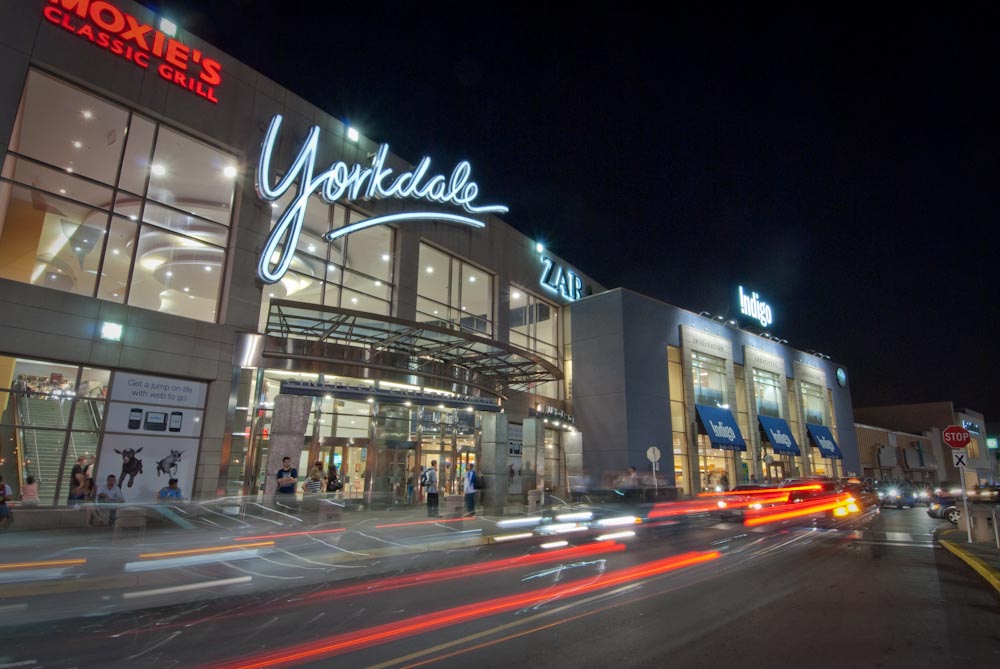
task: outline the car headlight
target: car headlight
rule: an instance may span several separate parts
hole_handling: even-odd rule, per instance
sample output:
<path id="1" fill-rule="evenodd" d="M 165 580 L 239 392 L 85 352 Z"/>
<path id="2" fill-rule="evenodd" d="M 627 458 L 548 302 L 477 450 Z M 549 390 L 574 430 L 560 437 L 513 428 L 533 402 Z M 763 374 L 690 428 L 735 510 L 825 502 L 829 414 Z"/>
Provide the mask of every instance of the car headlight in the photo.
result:
<path id="1" fill-rule="evenodd" d="M 723 509 L 727 508 L 727 503 L 723 500 L 719 500 L 717 503 L 718 508 Z"/>
<path id="2" fill-rule="evenodd" d="M 899 491 L 896 489 L 890 489 L 889 491 L 889 495 L 895 497 L 899 496 Z"/>
<path id="3" fill-rule="evenodd" d="M 941 508 L 941 504 L 935 502 L 935 503 L 930 504 L 929 508 L 932 510 L 937 510 Z"/>
<path id="4" fill-rule="evenodd" d="M 928 495 L 927 491 L 921 491 L 918 495 L 922 498 L 927 498 L 928 496 Z"/>

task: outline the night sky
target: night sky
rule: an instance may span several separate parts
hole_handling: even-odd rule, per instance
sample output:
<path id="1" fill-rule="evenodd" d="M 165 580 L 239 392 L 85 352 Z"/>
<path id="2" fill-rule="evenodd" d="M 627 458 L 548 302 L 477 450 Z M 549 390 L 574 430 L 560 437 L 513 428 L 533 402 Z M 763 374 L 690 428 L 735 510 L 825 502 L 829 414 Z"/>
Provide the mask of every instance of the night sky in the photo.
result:
<path id="1" fill-rule="evenodd" d="M 610 288 L 622 286 L 696 312 L 727 313 L 738 284 L 758 290 L 776 310 L 773 331 L 801 350 L 820 350 L 848 368 L 855 406 L 945 400 L 982 412 L 991 423 L 1000 418 L 1000 386 L 992 339 L 1000 319 L 993 265 L 998 237 L 998 86 L 1000 82 L 1000 6 L 984 4 L 878 7 L 874 3 L 797 7 L 692 3 L 685 7 L 657 4 L 660 19 L 643 12 L 570 14 L 562 3 L 490 4 L 488 11 L 470 3 L 278 2 L 239 0 L 165 0 L 142 2 L 412 161 L 428 155 L 442 172 L 466 158 L 481 189 L 481 201 L 509 205 L 508 222 Z"/>

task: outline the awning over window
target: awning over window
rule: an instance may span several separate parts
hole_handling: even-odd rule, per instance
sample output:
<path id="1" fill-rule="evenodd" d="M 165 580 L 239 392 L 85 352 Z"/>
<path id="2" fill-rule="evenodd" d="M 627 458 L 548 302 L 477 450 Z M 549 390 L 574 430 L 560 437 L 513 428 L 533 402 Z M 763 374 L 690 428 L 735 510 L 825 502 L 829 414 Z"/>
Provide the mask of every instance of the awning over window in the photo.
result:
<path id="1" fill-rule="evenodd" d="M 703 432 L 707 435 L 713 448 L 719 448 L 727 450 L 733 450 L 746 451 L 746 445 L 733 414 L 727 409 L 718 408 L 699 405 L 695 405 L 697 415 Z"/>
<path id="2" fill-rule="evenodd" d="M 808 434 L 811 441 L 821 452 L 823 458 L 842 459 L 842 454 L 833 437 L 829 429 L 825 426 L 810 424 L 806 424 Z"/>
<path id="3" fill-rule="evenodd" d="M 771 445 L 775 453 L 801 456 L 800 450 L 792 435 L 790 430 L 785 420 L 778 418 L 763 416 L 758 416 L 758 418 L 763 436 Z"/>

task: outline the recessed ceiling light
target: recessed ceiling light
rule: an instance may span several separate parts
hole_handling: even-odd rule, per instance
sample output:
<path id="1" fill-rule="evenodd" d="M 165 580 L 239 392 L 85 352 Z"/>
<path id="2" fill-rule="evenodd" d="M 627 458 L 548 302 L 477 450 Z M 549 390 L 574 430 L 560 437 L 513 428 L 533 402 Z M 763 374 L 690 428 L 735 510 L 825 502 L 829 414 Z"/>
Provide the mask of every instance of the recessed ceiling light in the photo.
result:
<path id="1" fill-rule="evenodd" d="M 129 219 L 133 221 L 137 221 L 138 219 L 139 218 L 135 215 L 131 215 L 130 214 Z"/>
<path id="2" fill-rule="evenodd" d="M 389 261 L 390 259 L 390 255 L 388 254 L 383 254 L 381 257 L 383 261 Z"/>
<path id="3" fill-rule="evenodd" d="M 172 277 L 173 276 L 173 272 L 169 270 L 164 274 L 168 277 Z"/>
<path id="4" fill-rule="evenodd" d="M 432 266 L 428 266 L 426 269 L 426 271 L 428 274 L 433 273 L 434 269 Z"/>
<path id="5" fill-rule="evenodd" d="M 189 287 L 184 287 L 183 290 L 185 292 L 189 292 Z"/>
<path id="6" fill-rule="evenodd" d="M 269 298 L 274 298 L 275 296 L 275 294 L 273 293 L 269 293 Z"/>
<path id="7" fill-rule="evenodd" d="M 315 245 L 313 244 L 309 244 L 308 247 L 308 251 L 310 252 L 314 252 L 315 250 Z"/>
<path id="8" fill-rule="evenodd" d="M 204 267 L 205 271 L 210 272 L 212 269 L 212 267 L 207 265 L 205 266 Z"/>
<path id="9" fill-rule="evenodd" d="M 376 280 L 374 283 L 374 285 L 378 287 L 382 285 L 382 283 L 380 280 Z"/>
<path id="10" fill-rule="evenodd" d="M 73 167 L 71 166 L 67 166 L 65 169 L 66 172 L 72 174 L 74 171 Z"/>
<path id="11" fill-rule="evenodd" d="M 515 291 L 511 294 L 512 299 L 518 299 L 522 296 L 521 295 L 519 292 Z"/>
<path id="12" fill-rule="evenodd" d="M 223 170 L 223 175 L 227 178 L 234 178 L 237 176 L 238 172 L 236 167 L 231 165 L 226 165 Z"/>
<path id="13" fill-rule="evenodd" d="M 151 167 L 151 173 L 155 176 L 162 176 L 166 174 L 166 168 L 161 164 L 153 164 Z"/>
<path id="14" fill-rule="evenodd" d="M 119 255 L 120 253 L 119 249 L 116 248 L 112 250 L 113 255 Z"/>
<path id="15" fill-rule="evenodd" d="M 60 189 L 59 190 L 60 194 L 66 194 L 66 190 L 62 188 Z"/>
<path id="16" fill-rule="evenodd" d="M 83 144 L 82 142 L 78 140 L 73 140 L 72 144 L 75 149 L 81 149 L 83 148 Z"/>
<path id="17" fill-rule="evenodd" d="M 92 111 L 87 109 L 81 111 L 81 114 L 85 120 L 91 120 L 94 116 Z"/>
<path id="18" fill-rule="evenodd" d="M 474 276 L 470 276 L 469 279 L 470 282 L 474 282 L 476 281 L 476 277 Z"/>
<path id="19" fill-rule="evenodd" d="M 353 304 L 357 304 L 358 302 L 358 298 L 352 296 L 351 301 Z"/>

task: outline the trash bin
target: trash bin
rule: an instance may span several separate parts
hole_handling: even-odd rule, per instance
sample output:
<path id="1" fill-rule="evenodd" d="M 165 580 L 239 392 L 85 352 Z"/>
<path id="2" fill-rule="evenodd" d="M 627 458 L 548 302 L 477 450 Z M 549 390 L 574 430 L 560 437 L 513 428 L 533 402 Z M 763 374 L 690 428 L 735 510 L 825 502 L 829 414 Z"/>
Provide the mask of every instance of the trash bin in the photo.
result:
<path id="1" fill-rule="evenodd" d="M 536 513 L 540 511 L 542 505 L 543 491 L 539 490 L 530 490 L 527 492 L 528 506 L 527 513 Z"/>

